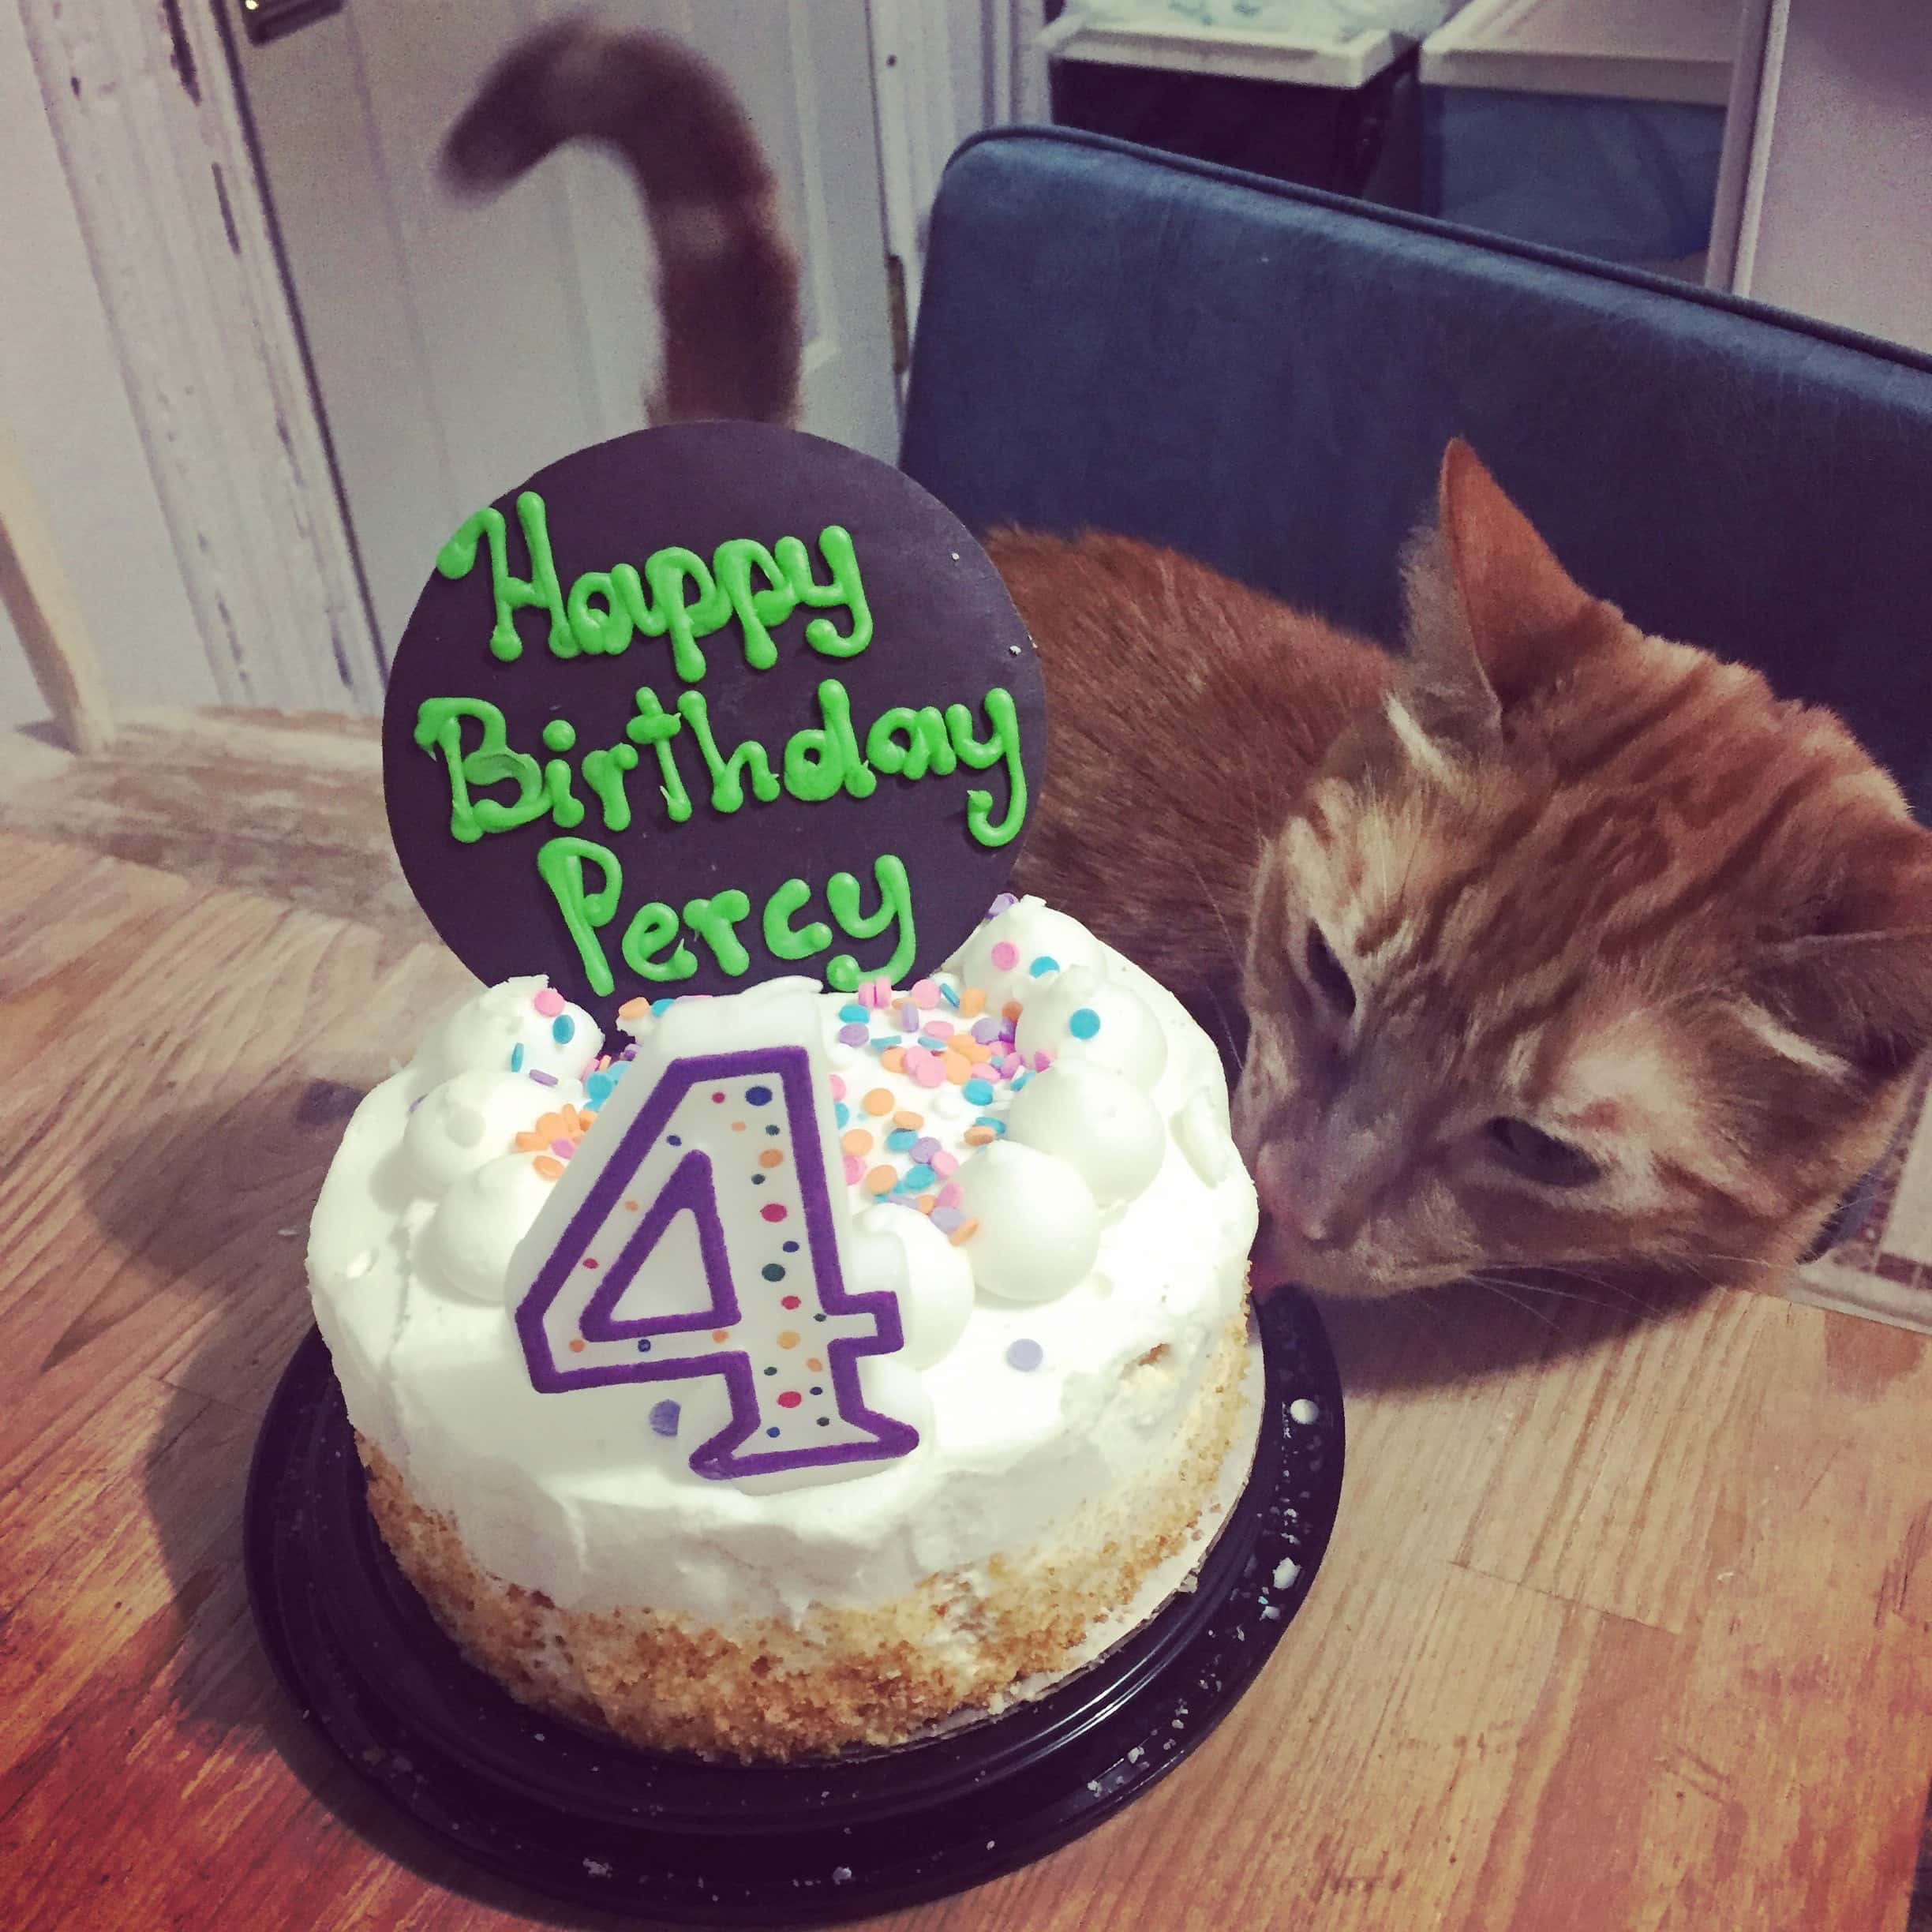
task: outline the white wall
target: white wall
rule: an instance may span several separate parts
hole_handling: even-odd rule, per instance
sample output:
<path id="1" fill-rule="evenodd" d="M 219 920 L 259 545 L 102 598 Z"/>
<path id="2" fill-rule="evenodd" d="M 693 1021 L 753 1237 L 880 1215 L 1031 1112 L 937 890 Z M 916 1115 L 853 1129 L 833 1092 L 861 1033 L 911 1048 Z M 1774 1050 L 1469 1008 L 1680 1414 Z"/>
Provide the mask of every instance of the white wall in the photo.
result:
<path id="1" fill-rule="evenodd" d="M 1918 348 L 1932 351 L 1932 20 L 1924 0 L 1758 0 L 1766 20 L 1765 54 L 1733 283 L 1738 292 Z"/>
<path id="2" fill-rule="evenodd" d="M 0 419 L 12 435 L 99 656 L 113 707 L 212 703 L 215 691 L 109 336 L 99 294 L 14 1 L 0 0 L 0 183 L 5 183 L 5 215 L 0 220 Z M 47 715 L 11 627 L 0 614 L 0 728 Z"/>

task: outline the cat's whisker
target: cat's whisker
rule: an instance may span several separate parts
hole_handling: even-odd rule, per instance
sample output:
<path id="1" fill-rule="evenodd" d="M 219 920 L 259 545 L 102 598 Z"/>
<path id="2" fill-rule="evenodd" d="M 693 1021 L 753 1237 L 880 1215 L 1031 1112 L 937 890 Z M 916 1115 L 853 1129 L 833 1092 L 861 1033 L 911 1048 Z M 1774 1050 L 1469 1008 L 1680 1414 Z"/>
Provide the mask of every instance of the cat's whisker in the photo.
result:
<path id="1" fill-rule="evenodd" d="M 1488 1290 L 1512 1305 L 1554 1329 L 1558 1326 L 1556 1318 L 1517 1297 L 1500 1284 L 1477 1274 L 1466 1278 L 1477 1285 Z"/>

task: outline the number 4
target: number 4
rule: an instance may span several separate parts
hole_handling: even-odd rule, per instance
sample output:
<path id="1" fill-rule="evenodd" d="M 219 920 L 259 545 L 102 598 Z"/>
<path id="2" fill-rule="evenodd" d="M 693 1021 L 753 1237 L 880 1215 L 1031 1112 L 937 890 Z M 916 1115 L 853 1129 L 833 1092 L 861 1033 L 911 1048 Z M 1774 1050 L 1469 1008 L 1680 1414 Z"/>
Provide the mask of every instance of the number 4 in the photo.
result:
<path id="1" fill-rule="evenodd" d="M 730 1421 L 690 1457 L 698 1474 L 724 1479 L 896 1458 L 917 1447 L 916 1429 L 868 1406 L 859 1382 L 859 1361 L 898 1353 L 904 1337 L 895 1295 L 847 1286 L 849 1208 L 821 1133 L 816 1002 L 774 987 L 760 1001 L 760 1032 L 771 1044 L 663 1056 L 658 1042 L 698 1047 L 744 1032 L 698 1002 L 681 1003 L 661 1018 L 518 1252 L 513 1267 L 528 1284 L 515 1302 L 515 1320 L 534 1387 L 552 1394 L 612 1383 L 722 1376 L 730 1397 Z"/>

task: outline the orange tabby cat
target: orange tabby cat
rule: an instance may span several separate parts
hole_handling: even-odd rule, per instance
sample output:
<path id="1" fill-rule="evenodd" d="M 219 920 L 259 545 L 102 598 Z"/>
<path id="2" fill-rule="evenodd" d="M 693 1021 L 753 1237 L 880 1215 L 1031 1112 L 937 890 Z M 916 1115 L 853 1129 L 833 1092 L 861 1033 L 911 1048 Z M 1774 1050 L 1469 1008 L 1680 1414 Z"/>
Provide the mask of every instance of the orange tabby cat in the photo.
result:
<path id="1" fill-rule="evenodd" d="M 1331 1291 L 1383 1294 L 1488 1268 L 1567 1267 L 1738 1281 L 1789 1266 L 1886 1144 L 1932 1027 L 1932 838 L 1835 717 L 1776 699 L 1758 673 L 1640 631 L 1575 585 L 1466 446 L 1445 456 L 1436 533 L 1410 560 L 1409 653 L 1402 660 L 1174 554 L 1120 536 L 994 534 L 988 545 L 1041 650 L 1054 724 L 1052 769 L 1019 879 L 1185 993 L 1237 977 L 1250 1032 L 1234 1116 L 1269 1217 L 1264 1265 Z M 724 82 L 671 43 L 575 24 L 530 40 L 492 77 L 450 140 L 458 178 L 497 185 L 572 137 L 612 143 L 637 171 L 652 221 L 665 290 L 666 382 L 656 420 L 793 416 L 798 366 L 796 264 L 775 223 L 770 171 Z M 751 312 L 735 294 L 754 262 L 768 301 Z"/>

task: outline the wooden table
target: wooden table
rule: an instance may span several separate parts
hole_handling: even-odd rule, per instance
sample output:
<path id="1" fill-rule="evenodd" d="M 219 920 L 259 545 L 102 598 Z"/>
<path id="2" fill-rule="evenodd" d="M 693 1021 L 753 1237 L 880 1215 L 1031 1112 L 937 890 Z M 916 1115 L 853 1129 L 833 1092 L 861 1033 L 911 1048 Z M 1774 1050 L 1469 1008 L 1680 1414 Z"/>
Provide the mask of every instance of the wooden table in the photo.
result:
<path id="1" fill-rule="evenodd" d="M 1838 1932 L 1902 1926 L 1932 1754 L 1932 1364 L 1922 1338 L 1766 1297 L 1721 1294 L 1653 1316 L 1567 1300 L 1526 1309 L 1468 1294 L 1335 1312 L 1331 1324 L 1350 1392 L 1348 1473 L 1339 1530 L 1312 1596 L 1254 1690 L 1205 1746 L 1142 1803 L 1039 1866 L 892 1923 L 938 1928 L 1271 1927 Z M 307 1213 L 350 1106 L 466 979 L 440 951 L 324 912 L 14 834 L 0 833 L 0 1924 L 8 1927 L 499 1927 L 531 1908 L 386 1820 L 286 1709 L 252 1634 L 240 1571 L 239 1522 L 247 1456 L 268 1391 L 309 1320 L 301 1264 Z"/>

